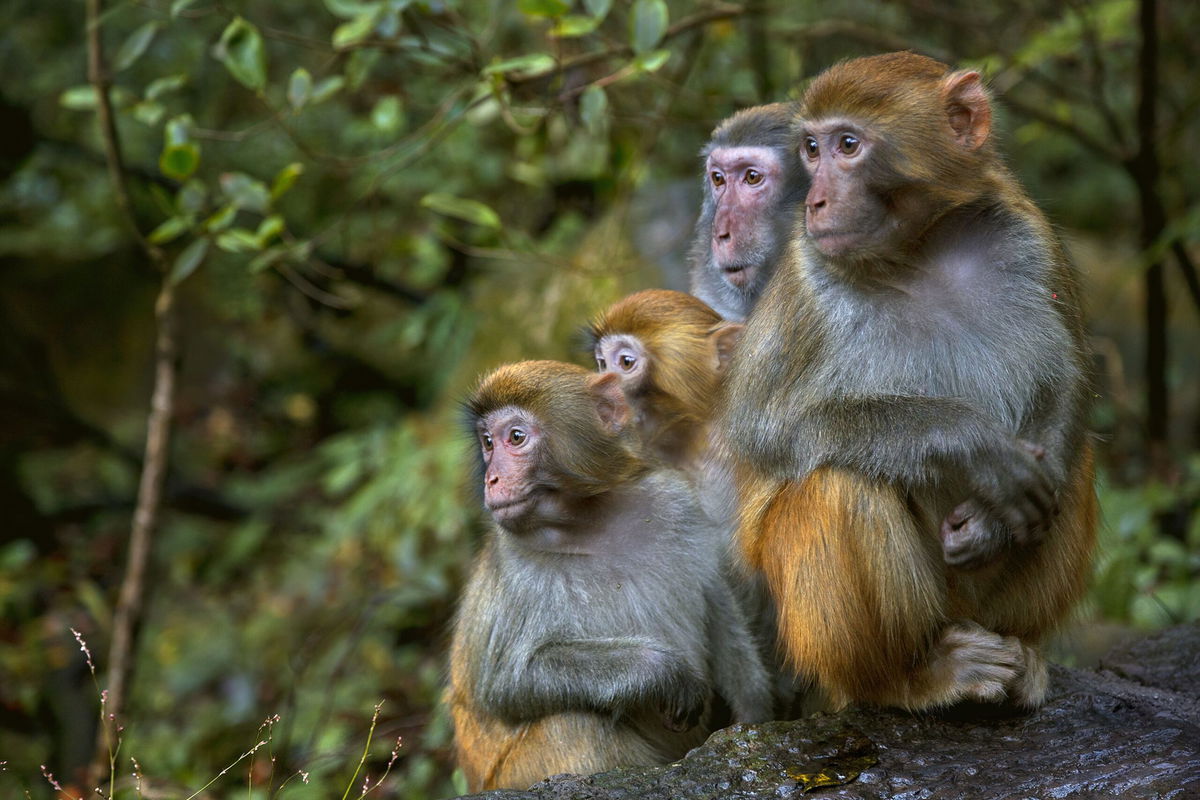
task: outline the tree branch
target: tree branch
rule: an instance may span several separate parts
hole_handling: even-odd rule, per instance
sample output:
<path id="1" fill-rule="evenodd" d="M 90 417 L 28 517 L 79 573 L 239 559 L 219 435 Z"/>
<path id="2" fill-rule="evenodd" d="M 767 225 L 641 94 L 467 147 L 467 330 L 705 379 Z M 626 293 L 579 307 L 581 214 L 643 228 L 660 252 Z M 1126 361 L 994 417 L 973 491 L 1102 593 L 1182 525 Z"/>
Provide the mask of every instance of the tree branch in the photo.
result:
<path id="1" fill-rule="evenodd" d="M 175 392 L 176 358 L 174 287 L 168 272 L 168 262 L 162 250 L 148 241 L 138 227 L 126 183 L 119 138 L 109 94 L 109 81 L 105 67 L 100 26 L 101 0 L 86 0 L 86 31 L 89 81 L 96 92 L 97 118 L 116 202 L 134 237 L 161 274 L 162 282 L 155 306 L 156 334 L 154 383 L 148 420 L 145 453 L 132 524 L 126 566 L 114 614 L 108 662 L 107 694 L 90 775 L 93 781 L 115 769 L 115 729 L 124 710 L 137 626 L 141 616 L 146 570 L 162 503 L 162 491 L 167 468 L 170 427 Z"/>
<path id="2" fill-rule="evenodd" d="M 518 76 L 505 76 L 509 85 L 518 85 L 546 79 L 551 75 L 564 73 L 577 68 L 613 58 L 631 57 L 633 53 L 632 45 L 621 45 L 603 50 L 588 52 L 564 60 L 550 70 Z M 713 8 L 683 18 L 666 29 L 661 41 L 666 42 L 690 30 L 716 22 L 752 13 L 762 13 L 765 9 L 756 5 L 737 6 L 733 5 L 719 5 Z"/>
<path id="3" fill-rule="evenodd" d="M 1177 239 L 1172 244 L 1172 249 L 1185 281 L 1196 307 L 1200 311 L 1200 279 L 1197 274 L 1197 270 L 1182 242 Z"/>

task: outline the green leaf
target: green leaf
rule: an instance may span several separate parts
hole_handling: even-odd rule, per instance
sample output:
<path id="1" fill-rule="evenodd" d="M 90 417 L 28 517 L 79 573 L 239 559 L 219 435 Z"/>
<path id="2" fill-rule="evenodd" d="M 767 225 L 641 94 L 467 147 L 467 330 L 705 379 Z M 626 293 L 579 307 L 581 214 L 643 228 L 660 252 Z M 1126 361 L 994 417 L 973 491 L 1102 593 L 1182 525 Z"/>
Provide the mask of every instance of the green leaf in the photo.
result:
<path id="1" fill-rule="evenodd" d="M 166 108 L 159 103 L 147 100 L 137 104 L 132 109 L 132 113 L 134 118 L 146 125 L 152 127 L 156 126 L 166 112 Z"/>
<path id="2" fill-rule="evenodd" d="M 232 204 L 237 208 L 262 213 L 266 211 L 270 204 L 270 194 L 265 184 L 243 173 L 237 172 L 228 172 L 220 175 L 220 185 L 222 190 Z"/>
<path id="3" fill-rule="evenodd" d="M 244 228 L 238 228 L 219 234 L 216 240 L 217 246 L 221 249 L 233 253 L 241 253 L 257 251 L 261 248 L 254 233 Z"/>
<path id="4" fill-rule="evenodd" d="M 201 264 L 209 249 L 210 243 L 209 238 L 198 238 L 185 247 L 176 259 L 168 280 L 173 284 L 178 284 L 192 274 Z"/>
<path id="5" fill-rule="evenodd" d="M 558 17 L 566 13 L 569 7 L 568 3 L 563 0 L 518 0 L 518 9 L 526 15 L 536 17 Z"/>
<path id="6" fill-rule="evenodd" d="M 261 35 L 256 27 L 241 17 L 236 17 L 225 29 L 220 40 L 214 49 L 214 56 L 223 63 L 232 76 L 246 87 L 255 91 L 262 91 L 266 86 L 267 64 L 266 54 Z"/>
<path id="7" fill-rule="evenodd" d="M 606 118 L 608 105 L 607 96 L 603 88 L 599 86 L 593 85 L 585 89 L 580 98 L 579 110 L 581 119 L 588 131 L 597 135 L 602 129 Z"/>
<path id="8" fill-rule="evenodd" d="M 275 177 L 270 191 L 270 195 L 273 200 L 277 199 L 291 189 L 296 182 L 298 178 L 304 171 L 304 165 L 299 162 L 293 162 L 282 169 Z"/>
<path id="9" fill-rule="evenodd" d="M 660 49 L 638 56 L 634 61 L 634 65 L 641 71 L 649 73 L 653 73 L 662 67 L 667 61 L 671 55 L 671 51 L 667 49 Z"/>
<path id="10" fill-rule="evenodd" d="M 318 104 L 331 97 L 343 88 L 345 84 L 345 79 L 339 75 L 335 75 L 324 79 L 317 83 L 312 92 L 311 101 L 314 104 Z"/>
<path id="11" fill-rule="evenodd" d="M 380 7 L 377 3 L 360 2 L 356 0 L 325 0 L 325 6 L 333 15 L 345 19 L 352 19 L 361 15 L 374 12 Z"/>
<path id="12" fill-rule="evenodd" d="M 377 48 L 361 48 L 354 50 L 347 62 L 343 71 L 348 87 L 353 91 L 357 91 L 366 81 L 382 56 L 382 52 Z"/>
<path id="13" fill-rule="evenodd" d="M 145 97 L 148 100 L 156 100 L 166 94 L 177 90 L 185 86 L 188 80 L 187 74 L 182 73 L 156 79 L 146 88 Z"/>
<path id="14" fill-rule="evenodd" d="M 371 113 L 371 121 L 373 126 L 384 133 L 394 133 L 400 129 L 403 119 L 399 98 L 395 96 L 388 96 L 378 100 Z"/>
<path id="15" fill-rule="evenodd" d="M 176 216 L 167 219 L 150 233 L 147 237 L 149 242 L 160 245 L 168 243 L 189 230 L 190 222 L 186 217 Z"/>
<path id="16" fill-rule="evenodd" d="M 236 206 L 230 203 L 224 205 L 208 218 L 203 224 L 206 230 L 213 233 L 218 233 L 227 229 L 233 222 L 236 217 L 238 210 Z"/>
<path id="17" fill-rule="evenodd" d="M 287 98 L 289 103 L 294 110 L 299 110 L 308 102 L 312 92 L 312 78 L 308 70 L 301 67 L 296 69 L 290 77 L 287 90 Z"/>
<path id="18" fill-rule="evenodd" d="M 608 15 L 612 5 L 612 0 L 584 0 L 583 3 L 585 9 L 594 17 L 601 20 Z"/>
<path id="19" fill-rule="evenodd" d="M 557 63 L 551 55 L 543 53 L 534 53 L 502 61 L 485 67 L 482 72 L 483 75 L 504 74 L 511 74 L 522 77 L 530 77 L 544 73 L 548 73 L 555 69 Z"/>
<path id="20" fill-rule="evenodd" d="M 654 49 L 661 40 L 667 29 L 669 13 L 665 0 L 635 0 L 630 15 L 630 39 L 635 54 L 639 55 Z"/>
<path id="21" fill-rule="evenodd" d="M 569 15 L 561 18 L 551 30 L 549 35 L 562 38 L 570 38 L 583 36 L 592 33 L 598 26 L 601 20 L 593 17 L 578 15 Z"/>
<path id="22" fill-rule="evenodd" d="M 179 211 L 185 214 L 198 214 L 204 209 L 207 198 L 207 189 L 201 181 L 193 179 L 186 182 L 177 192 L 175 202 Z"/>
<path id="23" fill-rule="evenodd" d="M 196 2 L 196 0 L 173 0 L 170 9 L 170 15 L 174 18 Z"/>
<path id="24" fill-rule="evenodd" d="M 72 110 L 96 110 L 98 103 L 97 93 L 92 85 L 80 85 L 64 90 L 59 97 L 59 103 L 62 107 Z"/>
<path id="25" fill-rule="evenodd" d="M 135 30 L 124 42 L 119 49 L 114 59 L 113 70 L 119 72 L 129 67 L 139 59 L 148 48 L 160 27 L 160 23 L 152 21 L 144 24 Z"/>
<path id="26" fill-rule="evenodd" d="M 440 214 L 473 223 L 485 227 L 496 229 L 501 228 L 501 220 L 494 210 L 480 202 L 443 193 L 432 193 L 422 197 L 421 206 Z"/>
<path id="27" fill-rule="evenodd" d="M 256 273 L 264 271 L 280 261 L 287 255 L 287 249 L 282 247 L 274 247 L 266 250 L 249 262 L 248 268 L 251 273 Z"/>
<path id="28" fill-rule="evenodd" d="M 332 38 L 332 44 L 334 48 L 339 50 L 349 48 L 367 39 L 374 29 L 380 9 L 376 7 L 369 12 L 361 15 L 348 22 L 338 26 L 334 31 Z"/>
<path id="29" fill-rule="evenodd" d="M 272 215 L 263 219 L 255 233 L 258 244 L 260 248 L 264 247 L 285 230 L 285 222 L 283 217 L 279 215 Z"/>
<path id="30" fill-rule="evenodd" d="M 161 172 L 168 177 L 178 181 L 185 180 L 193 174 L 199 165 L 200 157 L 200 151 L 197 145 L 191 142 L 184 144 L 166 145 L 160 156 L 159 165 Z"/>
<path id="31" fill-rule="evenodd" d="M 190 114 L 182 114 L 171 119 L 164 128 L 165 143 L 169 146 L 186 144 L 191 142 L 191 129 L 194 123 Z"/>

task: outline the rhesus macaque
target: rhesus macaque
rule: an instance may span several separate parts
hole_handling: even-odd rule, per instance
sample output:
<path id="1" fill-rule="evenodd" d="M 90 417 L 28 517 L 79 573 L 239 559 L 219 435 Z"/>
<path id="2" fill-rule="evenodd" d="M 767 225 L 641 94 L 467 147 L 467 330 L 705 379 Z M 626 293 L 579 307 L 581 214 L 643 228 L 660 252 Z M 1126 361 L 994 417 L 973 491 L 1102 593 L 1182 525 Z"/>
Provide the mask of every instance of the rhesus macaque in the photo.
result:
<path id="1" fill-rule="evenodd" d="M 692 248 L 691 291 L 726 319 L 739 323 L 744 320 L 761 294 L 791 236 L 796 210 L 802 206 L 809 179 L 794 141 L 792 127 L 797 106 L 793 103 L 777 103 L 743 109 L 719 124 L 702 153 L 704 160 L 704 198 Z"/>
<path id="2" fill-rule="evenodd" d="M 720 315 L 698 298 L 676 291 L 654 289 L 638 292 L 620 300 L 595 318 L 586 332 L 599 370 L 617 375 L 634 413 L 634 422 L 649 453 L 664 462 L 688 471 L 700 470 L 711 439 L 709 427 L 722 379 L 734 346 L 743 329 L 741 324 L 724 323 Z"/>
<path id="3" fill-rule="evenodd" d="M 718 693 L 738 721 L 758 721 L 770 715 L 770 694 L 765 670 L 721 569 L 722 541 L 701 510 L 693 488 L 680 472 L 645 461 L 618 379 L 567 364 L 535 360 L 504 366 L 485 378 L 467 405 L 482 452 L 484 503 L 494 520 L 462 599 L 452 642 L 448 696 L 455 728 L 457 756 L 471 789 L 521 788 L 560 772 L 591 773 L 621 766 L 668 763 L 703 741 L 709 732 L 706 714 Z"/>
<path id="4" fill-rule="evenodd" d="M 762 570 L 779 611 L 780 643 L 795 668 L 816 678 L 836 705 L 862 700 L 917 709 L 972 699 L 1035 707 L 1043 701 L 1047 676 L 1038 645 L 1085 590 L 1097 522 L 1091 449 L 1084 429 L 1089 397 L 1077 276 L 1047 221 L 1001 162 L 990 137 L 991 106 L 979 75 L 906 52 L 842 62 L 814 79 L 803 99 L 795 138 L 811 175 L 802 228 L 749 322 L 731 364 L 720 425 L 735 471 L 741 501 L 738 540 L 749 564 Z"/>

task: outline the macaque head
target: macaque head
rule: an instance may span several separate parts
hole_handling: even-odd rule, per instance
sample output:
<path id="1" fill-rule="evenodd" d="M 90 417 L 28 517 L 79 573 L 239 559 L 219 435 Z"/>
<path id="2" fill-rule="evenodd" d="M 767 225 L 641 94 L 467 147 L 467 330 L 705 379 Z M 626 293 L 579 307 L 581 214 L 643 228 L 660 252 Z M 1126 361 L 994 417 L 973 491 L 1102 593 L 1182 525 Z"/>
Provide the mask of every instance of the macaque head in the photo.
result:
<path id="1" fill-rule="evenodd" d="M 594 320 L 587 332 L 599 372 L 613 374 L 620 379 L 627 395 L 643 419 L 649 411 L 665 417 L 696 422 L 707 420 L 721 379 L 743 328 L 741 324 L 725 323 L 717 313 L 696 297 L 671 290 L 647 290 L 630 295 L 613 305 Z"/>
<path id="2" fill-rule="evenodd" d="M 731 288 L 742 294 L 757 297 L 769 276 L 781 245 L 786 242 L 793 223 L 793 210 L 803 199 L 806 174 L 790 139 L 796 106 L 791 103 L 778 103 L 744 110 L 727 119 L 713 132 L 712 139 L 702 153 L 704 160 L 704 202 L 696 246 L 708 249 L 706 262 Z"/>
<path id="3" fill-rule="evenodd" d="M 630 411 L 616 376 L 594 374 L 574 365 L 549 361 L 528 361 L 505 365 L 484 378 L 466 406 L 481 455 L 484 505 L 501 527 L 516 533 L 570 514 L 572 505 L 580 499 L 595 496 L 628 481 L 643 467 L 636 448 L 636 438 L 628 428 Z"/>
<path id="4" fill-rule="evenodd" d="M 806 199 L 805 227 L 810 241 L 820 253 L 831 259 L 886 258 L 914 242 L 948 208 L 970 201 L 978 192 L 993 154 L 988 144 L 991 114 L 989 101 L 977 71 L 951 72 L 945 64 L 907 52 L 850 60 L 834 66 L 815 79 L 804 96 L 796 141 L 812 180 Z"/>

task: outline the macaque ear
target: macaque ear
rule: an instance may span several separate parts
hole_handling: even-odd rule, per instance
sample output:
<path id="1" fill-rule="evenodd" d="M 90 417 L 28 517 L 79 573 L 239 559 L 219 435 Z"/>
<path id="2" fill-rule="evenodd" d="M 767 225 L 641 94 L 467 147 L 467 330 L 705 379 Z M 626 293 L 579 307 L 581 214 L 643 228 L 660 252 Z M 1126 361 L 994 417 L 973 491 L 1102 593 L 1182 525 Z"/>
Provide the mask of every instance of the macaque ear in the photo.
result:
<path id="1" fill-rule="evenodd" d="M 714 328 L 709 334 L 709 340 L 712 345 L 715 371 L 719 374 L 723 373 L 728 367 L 735 348 L 742 335 L 745 325 L 738 323 L 724 323 Z"/>
<path id="2" fill-rule="evenodd" d="M 975 150 L 984 144 L 990 134 L 991 122 L 990 102 L 979 73 L 975 71 L 960 71 L 952 74 L 943 81 L 942 95 L 950 126 L 954 132 L 957 142 L 966 149 Z"/>
<path id="3" fill-rule="evenodd" d="M 598 415 L 604 427 L 613 432 L 618 432 L 625 427 L 631 417 L 631 410 L 621 386 L 620 378 L 614 373 L 605 373 L 591 378 L 589 387 L 595 402 Z"/>

